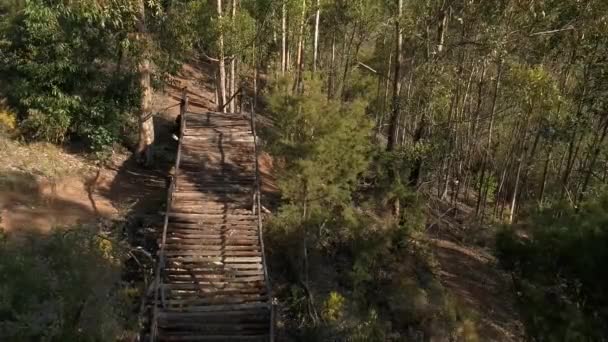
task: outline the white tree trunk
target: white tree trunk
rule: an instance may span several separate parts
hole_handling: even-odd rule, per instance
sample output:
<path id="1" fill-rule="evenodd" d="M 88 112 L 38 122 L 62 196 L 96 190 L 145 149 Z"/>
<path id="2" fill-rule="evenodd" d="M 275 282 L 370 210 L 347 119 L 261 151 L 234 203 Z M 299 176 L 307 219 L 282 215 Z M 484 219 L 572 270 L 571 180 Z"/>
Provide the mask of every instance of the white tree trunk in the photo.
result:
<path id="1" fill-rule="evenodd" d="M 142 92 L 139 114 L 139 140 L 136 152 L 139 158 L 143 157 L 146 165 L 149 165 L 152 161 L 152 146 L 154 142 L 154 130 L 153 117 L 151 111 L 152 96 L 151 81 L 151 75 L 150 61 L 148 60 L 147 51 L 144 51 L 144 56 L 139 65 L 139 81 Z M 146 46 L 147 33 L 145 19 L 145 5 L 144 0 L 140 0 L 138 4 L 139 9 L 137 25 L 137 39 L 144 42 L 144 46 Z"/>
<path id="2" fill-rule="evenodd" d="M 313 72 L 317 71 L 318 49 L 319 32 L 320 14 L 320 0 L 317 0 L 316 6 L 317 6 L 315 18 L 314 42 L 313 53 Z"/>
<path id="3" fill-rule="evenodd" d="M 284 75 L 286 71 L 287 67 L 287 8 L 286 1 L 288 0 L 283 0 L 282 7 L 282 51 L 281 70 L 281 74 Z"/>
<path id="4" fill-rule="evenodd" d="M 299 30 L 298 43 L 297 49 L 296 70 L 296 79 L 294 85 L 294 90 L 299 88 L 302 80 L 303 64 L 304 29 L 306 18 L 306 0 L 302 0 L 302 13 Z"/>
<path id="5" fill-rule="evenodd" d="M 229 104 L 229 113 L 236 113 L 237 104 L 236 102 L 238 97 L 234 96 L 236 90 L 236 77 L 237 79 L 236 70 L 236 53 L 231 60 L 230 65 L 230 90 L 229 95 L 232 99 Z M 231 18 L 233 29 L 234 27 L 236 18 L 236 14 L 237 0 L 232 0 L 232 14 Z"/>
<path id="6" fill-rule="evenodd" d="M 223 112 L 227 111 L 224 105 L 226 102 L 226 74 L 224 56 L 224 40 L 223 33 L 220 29 L 219 38 L 219 62 L 218 60 L 219 76 L 218 85 L 220 101 L 218 104 L 218 109 L 221 108 Z M 217 6 L 218 18 L 220 22 L 222 19 L 222 0 L 217 0 Z"/>
<path id="7" fill-rule="evenodd" d="M 402 60 L 402 56 L 403 34 L 398 20 L 395 24 L 396 41 L 395 44 L 395 63 L 393 85 L 392 113 L 390 123 L 387 146 L 387 151 L 393 151 L 398 143 L 397 137 L 399 130 L 399 124 L 400 108 L 399 97 L 401 89 L 401 75 L 400 71 Z M 398 4 L 398 17 L 401 17 L 403 5 L 403 0 L 397 0 Z"/>

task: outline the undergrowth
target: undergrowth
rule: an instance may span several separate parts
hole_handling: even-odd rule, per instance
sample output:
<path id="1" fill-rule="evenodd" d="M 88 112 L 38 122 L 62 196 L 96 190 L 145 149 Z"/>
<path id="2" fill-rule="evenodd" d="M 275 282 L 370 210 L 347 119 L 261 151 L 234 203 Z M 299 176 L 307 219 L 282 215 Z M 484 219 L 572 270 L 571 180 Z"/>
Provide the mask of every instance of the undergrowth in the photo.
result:
<path id="1" fill-rule="evenodd" d="M 5 183 L 12 181 L 2 176 L 8 173 L 23 173 L 52 179 L 81 174 L 89 169 L 90 165 L 84 160 L 66 153 L 61 147 L 48 143 L 23 143 L 0 134 L 0 162 L 0 182 Z"/>
<path id="2" fill-rule="evenodd" d="M 479 341 L 476 330 L 477 314 L 464 308 L 441 284 L 435 274 L 435 261 L 431 250 L 417 237 L 416 228 L 389 223 L 374 216 L 359 211 L 354 221 L 341 220 L 321 227 L 313 221 L 305 222 L 309 225 L 307 260 L 303 261 L 302 239 L 297 230 L 289 230 L 286 219 L 280 214 L 270 222 L 267 237 L 273 276 L 277 277 L 276 295 L 284 306 L 284 323 L 291 339 L 295 341 L 392 341 L 437 339 L 442 340 Z"/>

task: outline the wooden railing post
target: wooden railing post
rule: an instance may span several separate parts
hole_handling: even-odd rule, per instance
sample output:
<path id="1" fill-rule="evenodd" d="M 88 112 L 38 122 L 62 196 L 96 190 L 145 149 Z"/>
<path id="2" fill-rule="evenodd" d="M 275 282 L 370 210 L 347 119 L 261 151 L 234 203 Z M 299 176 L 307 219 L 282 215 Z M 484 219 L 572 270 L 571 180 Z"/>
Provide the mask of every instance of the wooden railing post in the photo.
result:
<path id="1" fill-rule="evenodd" d="M 274 302 L 271 289 L 270 280 L 268 274 L 266 256 L 264 245 L 262 224 L 261 203 L 261 195 L 260 184 L 261 180 L 259 168 L 259 150 L 256 129 L 255 114 L 255 110 L 252 103 L 250 116 L 251 128 L 254 140 L 255 166 L 255 172 L 256 186 L 254 200 L 255 211 L 257 215 L 258 225 L 258 235 L 262 254 L 263 270 L 270 303 L 269 307 L 270 311 L 270 341 L 274 342 L 275 317 Z"/>

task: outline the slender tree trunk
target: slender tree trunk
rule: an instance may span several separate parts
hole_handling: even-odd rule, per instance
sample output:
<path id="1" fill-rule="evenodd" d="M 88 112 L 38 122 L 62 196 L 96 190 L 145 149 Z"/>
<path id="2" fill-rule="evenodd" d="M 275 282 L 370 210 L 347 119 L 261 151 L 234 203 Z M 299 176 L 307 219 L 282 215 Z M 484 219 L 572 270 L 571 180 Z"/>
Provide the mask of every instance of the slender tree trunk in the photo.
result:
<path id="1" fill-rule="evenodd" d="M 386 112 L 387 107 L 388 97 L 390 93 L 390 80 L 391 76 L 392 56 L 393 56 L 392 52 L 389 52 L 389 57 L 386 70 L 386 76 L 384 81 L 383 90 L 382 102 L 380 108 L 380 114 L 379 119 L 377 125 L 377 134 L 383 133 L 383 128 Z"/>
<path id="2" fill-rule="evenodd" d="M 219 67 L 218 70 L 215 71 L 214 76 L 214 81 L 216 85 L 214 92 L 214 95 L 215 103 L 218 109 L 221 105 L 220 104 L 219 88 L 220 90 L 219 83 Z"/>
<path id="3" fill-rule="evenodd" d="M 224 49 L 224 38 L 223 33 L 220 28 L 218 43 L 219 45 L 219 59 L 218 63 L 219 73 L 218 87 L 219 91 L 220 103 L 218 103 L 218 111 L 221 107 L 223 112 L 226 112 L 225 104 L 226 102 L 226 77 Z M 222 19 L 222 0 L 217 0 L 217 8 L 218 20 L 221 21 Z"/>
<path id="4" fill-rule="evenodd" d="M 302 13 L 299 30 L 297 50 L 296 69 L 296 78 L 294 84 L 294 88 L 293 86 L 294 91 L 299 90 L 302 82 L 303 64 L 303 58 L 304 36 L 304 28 L 306 20 L 306 0 L 302 0 Z"/>
<path id="5" fill-rule="evenodd" d="M 336 42 L 335 31 L 332 35 L 331 55 L 330 64 L 329 76 L 328 83 L 328 99 L 330 99 L 334 96 L 335 78 L 335 64 L 336 46 Z"/>
<path id="6" fill-rule="evenodd" d="M 507 146 L 510 146 L 509 152 L 506 159 L 504 166 L 502 167 L 503 171 L 501 175 L 497 192 L 496 197 L 496 201 L 494 211 L 494 215 L 502 218 L 506 201 L 507 201 L 508 193 L 503 194 L 503 190 L 507 179 L 507 173 L 512 166 L 516 153 L 517 144 L 515 142 L 519 131 L 521 131 L 521 123 L 517 122 L 513 128 L 510 136 L 510 140 Z"/>
<path id="7" fill-rule="evenodd" d="M 395 149 L 397 142 L 398 129 L 400 110 L 399 105 L 400 103 L 399 98 L 401 87 L 401 76 L 402 52 L 403 36 L 400 25 L 399 20 L 395 20 L 395 63 L 393 79 L 393 91 L 392 110 L 387 145 L 387 151 L 392 151 Z M 397 0 L 398 4 L 398 16 L 401 17 L 403 5 L 403 0 Z"/>
<path id="8" fill-rule="evenodd" d="M 407 104 L 409 104 L 410 100 L 411 100 L 412 88 L 414 73 L 415 72 L 410 72 L 409 74 L 409 78 L 406 89 L 405 102 Z M 402 146 L 406 144 L 406 142 L 408 123 L 405 115 L 403 116 L 402 125 L 402 132 L 400 144 Z M 414 59 L 412 59 L 412 66 L 411 70 L 413 70 L 414 64 Z M 411 124 L 410 124 L 409 128 L 411 129 L 415 126 Z"/>
<path id="9" fill-rule="evenodd" d="M 258 63 L 256 57 L 256 51 L 257 45 L 254 40 L 252 52 L 252 62 L 254 67 L 253 84 L 253 105 L 255 109 L 257 107 L 258 87 L 258 78 L 259 70 Z"/>
<path id="10" fill-rule="evenodd" d="M 287 67 L 287 0 L 283 0 L 282 7 L 282 15 L 281 19 L 282 25 L 282 44 L 281 65 L 281 75 L 285 74 Z"/>
<path id="11" fill-rule="evenodd" d="M 608 118 L 603 126 L 600 138 L 598 140 L 595 145 L 594 149 L 591 156 L 590 155 L 590 160 L 584 180 L 577 202 L 578 203 L 582 202 L 583 199 L 593 172 L 594 167 L 598 157 L 601 150 L 601 146 L 603 143 L 608 133 Z"/>
<path id="12" fill-rule="evenodd" d="M 345 32 L 344 40 L 343 45 L 342 52 L 341 56 L 343 57 L 341 65 L 343 66 L 342 78 L 340 80 L 339 84 L 335 93 L 340 95 L 341 98 L 344 98 L 345 93 L 346 81 L 350 66 L 350 58 L 353 44 L 356 33 L 356 28 L 353 28 L 351 35 L 350 33 L 350 38 L 348 38 L 348 32 Z"/>
<path id="13" fill-rule="evenodd" d="M 445 37 L 447 31 L 448 17 L 448 10 L 449 10 L 446 6 L 441 12 L 440 21 L 439 19 L 438 36 L 438 41 L 437 50 L 440 54 L 442 52 L 444 47 Z"/>
<path id="14" fill-rule="evenodd" d="M 491 108 L 490 121 L 488 127 L 488 139 L 484 156 L 482 162 L 482 166 L 480 178 L 479 193 L 478 191 L 479 196 L 476 208 L 476 214 L 479 214 L 480 206 L 483 202 L 483 209 L 485 212 L 485 203 L 487 200 L 487 196 L 489 184 L 486 185 L 485 175 L 488 163 L 491 155 L 493 131 L 494 121 L 495 117 L 497 100 L 500 87 L 500 83 L 502 74 L 502 67 L 503 63 L 502 60 L 499 62 L 495 85 L 494 86 L 494 91 Z M 483 214 L 482 217 L 483 220 Z"/>
<path id="15" fill-rule="evenodd" d="M 315 25 L 314 34 L 313 55 L 313 72 L 316 73 L 317 69 L 318 51 L 319 31 L 320 17 L 321 9 L 320 4 L 320 0 L 317 0 L 316 4 Z"/>
<path id="16" fill-rule="evenodd" d="M 571 174 L 572 168 L 575 162 L 578 151 L 578 144 L 577 146 L 576 141 L 578 130 L 578 120 L 582 114 L 583 107 L 584 103 L 584 99 L 587 93 L 587 88 L 588 66 L 584 73 L 583 88 L 579 98 L 578 109 L 577 108 L 576 119 L 568 148 L 568 152 L 566 166 L 562 180 L 563 187 L 560 198 L 564 198 L 564 196 L 568 191 L 569 179 Z M 581 131 L 581 137 L 585 134 Z"/>
<path id="17" fill-rule="evenodd" d="M 421 172 L 422 164 L 422 159 L 418 158 L 414 161 L 414 164 L 408 178 L 408 185 L 413 188 L 417 186 L 419 182 Z M 413 138 L 413 142 L 414 146 L 422 139 L 426 126 L 425 113 L 421 113 L 420 123 L 416 130 Z"/>
<path id="18" fill-rule="evenodd" d="M 510 224 L 513 223 L 514 218 L 517 204 L 517 199 L 519 192 L 519 186 L 523 177 L 522 176 L 522 170 L 524 165 L 527 165 L 526 156 L 527 158 L 528 130 L 529 130 L 530 118 L 534 110 L 534 103 L 532 103 L 527 114 L 525 121 L 522 128 L 523 132 L 519 143 L 521 152 L 517 161 L 517 169 L 515 181 L 511 202 L 509 221 Z M 538 140 L 536 140 L 535 145 L 537 144 Z"/>
<path id="19" fill-rule="evenodd" d="M 512 197 L 510 212 L 509 219 L 509 224 L 512 224 L 513 222 L 515 211 L 516 203 L 518 192 L 518 188 L 520 180 L 521 171 L 522 171 L 523 160 L 525 157 L 525 150 L 522 146 L 522 152 L 519 159 L 515 183 L 513 192 Z"/>
<path id="20" fill-rule="evenodd" d="M 136 152 L 139 158 L 143 160 L 146 165 L 150 165 L 153 159 L 154 127 L 153 120 L 153 116 L 151 112 L 152 95 L 151 80 L 151 67 L 146 48 L 144 56 L 139 65 L 139 81 L 142 93 L 139 111 L 139 140 Z M 138 3 L 139 10 L 137 24 L 137 39 L 143 42 L 144 46 L 147 46 L 147 35 L 145 5 L 144 0 L 140 0 Z"/>
<path id="21" fill-rule="evenodd" d="M 236 71 L 237 58 L 235 53 L 230 62 L 230 90 L 229 94 L 232 99 L 229 104 L 229 112 L 234 113 L 236 112 L 237 104 L 237 96 L 234 96 L 237 90 L 236 87 L 237 69 Z M 231 24 L 234 30 L 235 25 L 237 4 L 237 0 L 231 0 Z"/>
<path id="22" fill-rule="evenodd" d="M 539 200 L 538 198 L 539 207 L 543 206 L 545 192 L 548 172 L 549 164 L 551 160 L 553 152 L 554 144 L 554 140 L 552 137 L 551 141 L 548 154 L 544 164 L 543 173 L 541 183 L 541 187 L 539 193 Z"/>

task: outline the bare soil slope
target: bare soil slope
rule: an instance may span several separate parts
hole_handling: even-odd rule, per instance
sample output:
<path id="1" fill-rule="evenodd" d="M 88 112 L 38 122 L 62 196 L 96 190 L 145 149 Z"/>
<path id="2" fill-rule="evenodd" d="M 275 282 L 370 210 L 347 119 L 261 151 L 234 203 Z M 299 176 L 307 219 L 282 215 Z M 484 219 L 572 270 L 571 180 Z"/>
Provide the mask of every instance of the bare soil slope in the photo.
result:
<path id="1" fill-rule="evenodd" d="M 426 233 L 426 237 L 438 263 L 436 273 L 444 287 L 454 296 L 460 305 L 475 313 L 478 333 L 481 341 L 525 341 L 522 322 L 515 307 L 516 300 L 510 277 L 499 269 L 495 258 L 489 249 L 476 244 L 471 237 L 485 235 L 487 239 L 492 239 L 487 229 L 472 229 L 468 223 L 472 210 L 460 203 L 458 207 L 454 209 L 455 214 L 438 217 L 432 214 L 428 216 L 434 223 Z M 487 245 L 492 245 L 492 241 L 485 241 Z"/>

